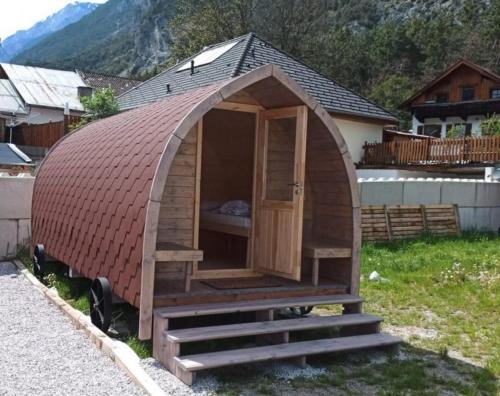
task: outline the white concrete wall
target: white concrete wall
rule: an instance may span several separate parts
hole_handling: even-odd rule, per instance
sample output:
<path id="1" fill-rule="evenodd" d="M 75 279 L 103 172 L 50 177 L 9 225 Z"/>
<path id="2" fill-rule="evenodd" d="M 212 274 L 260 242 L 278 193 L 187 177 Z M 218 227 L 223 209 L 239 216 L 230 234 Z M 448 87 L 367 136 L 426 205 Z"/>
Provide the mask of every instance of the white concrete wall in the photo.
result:
<path id="1" fill-rule="evenodd" d="M 34 181 L 34 177 L 0 177 L 0 259 L 16 256 L 20 246 L 29 244 L 31 233 L 30 227 L 31 223 L 31 203 Z"/>
<path id="2" fill-rule="evenodd" d="M 31 124 L 43 124 L 51 122 L 59 122 L 64 120 L 64 109 L 51 109 L 35 107 L 32 107 L 30 113 L 28 117 L 27 122 Z"/>
<path id="3" fill-rule="evenodd" d="M 484 179 L 483 175 L 464 175 L 445 173 L 429 172 L 418 170 L 390 169 L 357 169 L 356 172 L 358 178 L 367 179 L 394 179 L 405 178 L 403 179 L 412 178 L 428 178 L 432 179 L 439 178 L 449 178 L 474 179 L 478 179 L 482 180 Z"/>
<path id="4" fill-rule="evenodd" d="M 361 161 L 363 153 L 363 147 L 365 143 L 382 142 L 383 132 L 383 126 L 375 124 L 344 119 L 333 116 L 335 122 L 344 138 L 349 149 L 350 154 L 354 162 L 357 163 Z"/>
<path id="5" fill-rule="evenodd" d="M 460 220 L 462 230 L 476 229 L 496 232 L 500 231 L 500 182 L 486 182 L 478 180 L 442 179 L 434 180 L 405 180 L 383 181 L 359 181 L 359 188 L 362 205 L 404 205 L 427 204 L 458 204 Z"/>
<path id="6" fill-rule="evenodd" d="M 27 118 L 26 122 L 32 124 L 45 124 L 51 122 L 60 122 L 64 120 L 64 110 L 62 109 L 47 108 L 32 106 L 29 114 Z M 70 111 L 70 115 L 82 115 L 82 112 Z"/>

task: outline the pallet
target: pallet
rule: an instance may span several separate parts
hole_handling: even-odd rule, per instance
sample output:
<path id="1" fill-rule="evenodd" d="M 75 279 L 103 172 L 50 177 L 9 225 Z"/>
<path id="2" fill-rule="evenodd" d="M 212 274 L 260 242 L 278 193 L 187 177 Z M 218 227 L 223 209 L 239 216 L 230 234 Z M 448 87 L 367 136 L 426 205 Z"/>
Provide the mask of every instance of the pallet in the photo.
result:
<path id="1" fill-rule="evenodd" d="M 230 365 L 278 359 L 291 359 L 293 363 L 304 366 L 308 355 L 388 346 L 400 343 L 401 339 L 379 333 L 382 318 L 375 316 L 361 313 L 362 298 L 347 294 L 342 295 L 314 296 L 212 304 L 201 304 L 194 306 L 181 306 L 156 309 L 154 315 L 153 355 L 164 364 L 166 368 L 187 384 L 192 384 L 197 371 Z M 209 326 L 174 329 L 170 328 L 172 322 L 181 318 L 218 315 L 240 312 L 255 312 L 255 322 L 231 323 Z M 344 308 L 344 314 L 337 315 L 274 320 L 274 312 L 278 309 L 295 306 L 311 306 L 340 303 Z M 183 355 L 182 345 L 199 342 L 205 343 L 214 340 L 235 339 L 254 340 L 255 346 L 237 349 L 188 355 Z M 336 329 L 340 337 L 297 342 L 290 342 L 290 333 L 301 332 L 328 328 Z"/>
<path id="2" fill-rule="evenodd" d="M 378 241 L 400 239 L 416 237 L 424 232 L 428 232 L 438 234 L 460 234 L 460 229 L 457 205 L 398 205 L 394 206 L 380 205 L 368 205 L 362 207 L 362 238 L 366 241 Z"/>

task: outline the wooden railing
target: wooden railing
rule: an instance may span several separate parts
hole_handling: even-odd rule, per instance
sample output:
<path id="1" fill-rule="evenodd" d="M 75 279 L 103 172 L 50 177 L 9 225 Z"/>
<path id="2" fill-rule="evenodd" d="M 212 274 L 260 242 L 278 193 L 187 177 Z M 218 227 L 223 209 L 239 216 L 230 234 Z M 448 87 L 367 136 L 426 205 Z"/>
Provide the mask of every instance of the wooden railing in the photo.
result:
<path id="1" fill-rule="evenodd" d="M 492 163 L 496 161 L 500 161 L 500 136 L 488 136 L 486 137 L 471 137 L 452 139 L 439 139 L 411 140 L 403 141 L 399 140 L 383 143 L 365 143 L 362 164 L 368 166 L 381 166 L 385 165 L 406 166 L 415 165 L 419 166 L 432 165 L 464 165 L 473 164 Z"/>

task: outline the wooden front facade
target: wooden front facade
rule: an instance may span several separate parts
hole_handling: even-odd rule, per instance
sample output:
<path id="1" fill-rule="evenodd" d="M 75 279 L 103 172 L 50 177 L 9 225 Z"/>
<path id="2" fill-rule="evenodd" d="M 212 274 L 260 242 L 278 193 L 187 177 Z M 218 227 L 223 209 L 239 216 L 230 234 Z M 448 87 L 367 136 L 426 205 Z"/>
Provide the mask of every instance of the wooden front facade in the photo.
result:
<path id="1" fill-rule="evenodd" d="M 170 168 L 161 202 L 158 226 L 157 243 L 174 243 L 203 251 L 203 259 L 190 265 L 185 262 L 156 262 L 155 306 L 183 303 L 199 302 L 201 297 L 206 301 L 219 301 L 250 298 L 249 292 L 236 288 L 219 292 L 206 286 L 206 279 L 218 279 L 272 276 L 295 280 L 300 295 L 344 292 L 352 286 L 351 252 L 345 256 L 345 250 L 352 251 L 353 222 L 350 185 L 338 182 L 345 178 L 341 155 L 316 115 L 304 106 L 295 106 L 265 112 L 256 107 L 249 111 L 212 109 L 189 132 L 181 144 Z M 216 220 L 204 218 L 204 204 L 211 202 L 224 202 L 229 200 L 249 200 L 253 209 L 249 227 L 220 223 Z M 319 277 L 323 276 L 322 288 L 315 290 L 311 287 L 312 261 L 302 257 L 302 245 L 313 243 L 343 250 L 344 255 L 321 267 Z M 254 296 L 272 293 L 276 296 L 287 295 L 294 289 L 294 283 L 280 279 L 279 286 L 252 291 Z M 191 289 L 186 296 L 182 280 L 190 276 Z M 274 126 L 269 120 L 286 120 Z M 325 180 L 325 176 L 332 178 L 332 184 Z"/>

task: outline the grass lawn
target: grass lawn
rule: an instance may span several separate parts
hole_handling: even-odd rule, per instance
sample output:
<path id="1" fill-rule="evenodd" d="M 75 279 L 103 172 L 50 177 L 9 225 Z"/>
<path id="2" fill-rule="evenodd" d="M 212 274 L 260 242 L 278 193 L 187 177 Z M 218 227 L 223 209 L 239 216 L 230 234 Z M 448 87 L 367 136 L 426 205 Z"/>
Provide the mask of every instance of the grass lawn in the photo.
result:
<path id="1" fill-rule="evenodd" d="M 385 317 L 384 331 L 403 337 L 406 341 L 399 354 L 375 352 L 309 358 L 310 369 L 291 369 L 295 377 L 285 370 L 285 374 L 274 365 L 243 366 L 212 371 L 221 385 L 216 393 L 229 395 L 248 394 L 278 395 L 287 394 L 316 395 L 347 394 L 414 395 L 455 394 L 478 395 L 499 395 L 500 356 L 500 239 L 494 235 L 482 233 L 465 233 L 458 237 L 436 237 L 425 235 L 415 240 L 363 245 L 361 293 L 365 299 L 364 311 Z M 54 275 L 49 275 L 46 281 L 58 288 L 60 295 L 74 306 L 87 313 L 86 291 L 88 286 L 83 279 L 68 280 L 59 268 Z M 150 355 L 150 344 L 138 341 L 132 330 L 121 337 L 143 357 Z M 131 323 L 135 321 L 136 311 L 125 306 L 118 314 Z M 368 276 L 375 270 L 383 277 L 381 281 L 369 281 Z M 314 311 L 320 314 L 338 310 L 338 307 L 323 307 Z"/>

